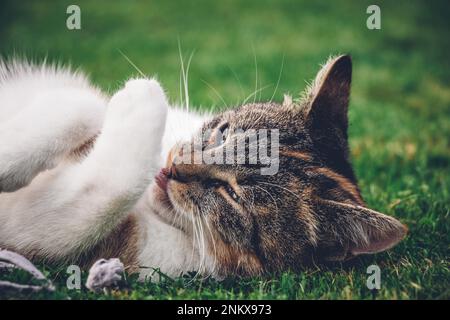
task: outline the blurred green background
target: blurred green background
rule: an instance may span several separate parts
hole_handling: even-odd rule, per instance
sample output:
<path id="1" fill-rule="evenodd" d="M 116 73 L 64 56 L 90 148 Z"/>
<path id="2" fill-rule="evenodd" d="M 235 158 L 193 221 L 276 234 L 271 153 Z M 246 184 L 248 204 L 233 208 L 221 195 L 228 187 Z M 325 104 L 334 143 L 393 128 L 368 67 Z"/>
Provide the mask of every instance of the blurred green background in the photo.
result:
<path id="1" fill-rule="evenodd" d="M 349 53 L 353 56 L 354 72 L 350 112 L 350 140 L 353 161 L 363 194 L 370 207 L 398 217 L 410 227 L 410 233 L 407 239 L 390 252 L 359 259 L 349 267 L 332 270 L 308 271 L 300 275 L 288 273 L 268 279 L 235 280 L 219 283 L 175 282 L 163 285 L 135 285 L 134 291 L 109 297 L 154 298 L 374 298 L 450 298 L 449 252 L 450 90 L 449 56 L 450 48 L 449 26 L 450 8 L 448 1 L 376 1 L 381 9 L 381 30 L 368 30 L 366 26 L 367 8 L 372 1 L 102 1 L 19 1 L 3 0 L 0 5 L 0 54 L 5 57 L 15 54 L 39 61 L 46 57 L 51 61 L 69 63 L 89 73 L 94 83 L 113 93 L 129 77 L 139 75 L 119 51 L 129 57 L 145 74 L 158 76 L 173 102 L 180 101 L 180 47 L 185 61 L 194 53 L 189 74 L 190 103 L 197 108 L 213 108 L 217 110 L 238 104 L 257 90 L 256 100 L 281 99 L 283 93 L 299 94 L 330 54 Z M 365 268 L 374 262 L 382 267 L 384 285 L 376 294 L 365 288 Z M 78 4 L 81 9 L 82 30 L 67 30 L 66 25 L 68 4 Z M 89 297 L 79 293 L 63 291 L 52 297 Z"/>

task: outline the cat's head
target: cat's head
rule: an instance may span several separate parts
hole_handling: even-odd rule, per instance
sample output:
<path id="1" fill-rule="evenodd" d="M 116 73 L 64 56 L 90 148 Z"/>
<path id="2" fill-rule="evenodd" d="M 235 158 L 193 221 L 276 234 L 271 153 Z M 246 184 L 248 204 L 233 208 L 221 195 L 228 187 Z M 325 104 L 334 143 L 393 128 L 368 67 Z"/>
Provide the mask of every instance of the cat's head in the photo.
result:
<path id="1" fill-rule="evenodd" d="M 210 156 L 243 138 L 237 130 L 259 129 L 278 130 L 278 139 L 277 172 L 273 174 L 261 174 L 262 163 L 250 164 L 248 156 L 240 164 L 236 161 L 231 164 L 180 163 L 176 158 L 183 156 L 181 148 L 174 148 L 168 168 L 163 173 L 168 179 L 166 187 L 170 205 L 177 214 L 196 228 L 190 236 L 205 240 L 205 249 L 210 256 L 215 258 L 219 274 L 255 274 L 290 269 L 298 269 L 313 261 L 342 260 L 361 254 L 378 252 L 391 248 L 405 236 L 407 228 L 396 219 L 365 207 L 349 160 L 347 134 L 348 121 L 347 114 L 352 70 L 350 57 L 345 55 L 328 60 L 300 102 L 294 102 L 287 96 L 282 104 L 272 102 L 246 104 L 218 115 L 203 126 L 202 132 L 209 132 L 207 141 L 203 146 L 203 152 Z M 266 139 L 270 147 L 274 141 Z M 252 144 L 245 139 L 247 148 Z"/>

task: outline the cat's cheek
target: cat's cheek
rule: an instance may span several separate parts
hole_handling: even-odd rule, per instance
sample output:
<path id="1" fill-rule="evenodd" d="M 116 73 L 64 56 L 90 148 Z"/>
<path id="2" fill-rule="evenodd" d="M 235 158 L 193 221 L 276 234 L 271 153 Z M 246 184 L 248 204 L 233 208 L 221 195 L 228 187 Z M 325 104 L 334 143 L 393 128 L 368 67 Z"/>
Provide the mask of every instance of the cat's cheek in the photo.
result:
<path id="1" fill-rule="evenodd" d="M 184 197 L 184 195 L 188 190 L 189 187 L 185 184 L 172 180 L 169 180 L 167 186 L 167 194 L 172 204 L 175 208 L 179 206 L 176 205 L 181 204 L 186 205 L 188 204 Z M 179 210 L 181 211 L 185 211 L 189 208 L 187 207 L 183 207 L 183 210 Z"/>
<path id="2" fill-rule="evenodd" d="M 153 197 L 156 202 L 157 203 L 166 207 L 171 207 L 170 199 L 168 198 L 167 193 L 162 190 L 158 187 L 155 186 L 153 192 Z"/>
<path id="3" fill-rule="evenodd" d="M 216 235 L 214 236 L 214 245 L 208 246 L 211 250 L 210 254 L 216 257 L 216 264 L 219 276 L 224 277 L 237 274 L 244 276 L 255 276 L 263 273 L 264 268 L 260 260 L 256 254 L 250 251 L 235 248 L 231 245 L 225 242 Z"/>

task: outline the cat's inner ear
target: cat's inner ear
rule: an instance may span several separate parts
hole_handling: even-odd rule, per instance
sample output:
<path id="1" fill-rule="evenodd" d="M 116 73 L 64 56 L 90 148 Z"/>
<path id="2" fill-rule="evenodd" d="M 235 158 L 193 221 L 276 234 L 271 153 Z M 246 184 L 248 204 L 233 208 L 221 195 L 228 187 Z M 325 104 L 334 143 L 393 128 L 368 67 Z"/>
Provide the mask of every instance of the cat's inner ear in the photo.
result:
<path id="1" fill-rule="evenodd" d="M 334 58 L 330 58 L 326 64 L 322 68 L 317 75 L 307 93 L 308 103 L 306 110 L 308 123 L 313 127 L 324 129 L 332 125 L 341 130 L 342 134 L 346 137 L 347 132 L 348 120 L 347 115 L 350 91 L 352 72 L 352 64 L 350 55 L 342 55 Z"/>
<path id="2" fill-rule="evenodd" d="M 319 247 L 325 254 L 324 258 L 328 260 L 342 260 L 346 258 L 362 254 L 372 254 L 386 250 L 394 246 L 406 236 L 407 228 L 401 222 L 392 217 L 370 209 L 361 206 L 333 201 L 320 199 L 318 202 L 318 210 L 321 215 L 320 240 Z M 327 252 L 332 252 L 333 256 L 326 256 Z"/>

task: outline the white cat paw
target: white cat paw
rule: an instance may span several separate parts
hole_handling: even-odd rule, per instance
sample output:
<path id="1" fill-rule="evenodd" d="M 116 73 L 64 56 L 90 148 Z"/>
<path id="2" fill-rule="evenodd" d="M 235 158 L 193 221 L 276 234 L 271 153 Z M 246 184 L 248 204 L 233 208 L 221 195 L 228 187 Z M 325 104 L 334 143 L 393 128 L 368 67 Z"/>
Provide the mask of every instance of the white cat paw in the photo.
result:
<path id="1" fill-rule="evenodd" d="M 101 136 L 98 143 L 103 146 L 104 156 L 112 166 L 119 166 L 118 162 L 125 163 L 133 163 L 133 167 L 129 165 L 129 176 L 134 177 L 136 172 L 146 172 L 150 175 L 154 174 L 154 168 L 158 167 L 157 162 L 160 156 L 161 143 L 164 132 L 168 106 L 167 100 L 163 90 L 158 82 L 153 79 L 139 79 L 128 81 L 123 89 L 117 92 L 110 100 Z M 130 181 L 135 178 L 129 178 Z M 127 174 L 123 171 L 123 175 Z"/>
<path id="2" fill-rule="evenodd" d="M 133 115 L 137 115 L 143 119 L 148 121 L 148 117 L 152 117 L 152 122 L 164 122 L 167 112 L 168 103 L 164 92 L 160 84 L 154 79 L 134 79 L 128 81 L 123 89 L 117 92 L 111 99 L 109 103 L 107 118 L 111 118 L 112 121 L 117 122 L 121 122 L 125 119 Z M 147 121 L 146 125 L 151 125 Z"/>

